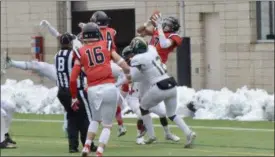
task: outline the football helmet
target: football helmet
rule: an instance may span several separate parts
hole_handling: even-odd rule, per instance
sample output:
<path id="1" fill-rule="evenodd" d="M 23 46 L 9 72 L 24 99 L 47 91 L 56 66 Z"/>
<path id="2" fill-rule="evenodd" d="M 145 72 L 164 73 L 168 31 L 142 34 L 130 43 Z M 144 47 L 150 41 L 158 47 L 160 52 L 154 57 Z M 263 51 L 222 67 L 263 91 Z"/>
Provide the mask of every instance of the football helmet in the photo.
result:
<path id="1" fill-rule="evenodd" d="M 133 39 L 132 40 L 130 44 L 130 48 L 132 49 L 132 53 L 136 55 L 137 54 L 143 53 L 147 52 L 148 48 L 148 43 L 141 37 L 136 37 Z"/>
<path id="2" fill-rule="evenodd" d="M 164 32 L 175 32 L 179 31 L 180 25 L 178 19 L 177 19 L 174 17 L 168 17 L 163 19 L 162 27 Z"/>
<path id="3" fill-rule="evenodd" d="M 82 40 L 85 41 L 98 41 L 103 39 L 102 35 L 99 28 L 97 24 L 92 22 L 87 23 L 83 28 L 82 33 Z"/>
<path id="4" fill-rule="evenodd" d="M 123 49 L 122 54 L 122 59 L 123 57 L 125 61 L 129 64 L 130 60 L 130 59 L 132 56 L 133 55 L 132 50 L 130 46 L 127 46 Z"/>
<path id="5" fill-rule="evenodd" d="M 95 23 L 100 27 L 104 27 L 109 25 L 111 19 L 109 18 L 105 12 L 101 11 L 96 11 L 92 16 L 90 19 L 90 22 L 94 22 Z"/>

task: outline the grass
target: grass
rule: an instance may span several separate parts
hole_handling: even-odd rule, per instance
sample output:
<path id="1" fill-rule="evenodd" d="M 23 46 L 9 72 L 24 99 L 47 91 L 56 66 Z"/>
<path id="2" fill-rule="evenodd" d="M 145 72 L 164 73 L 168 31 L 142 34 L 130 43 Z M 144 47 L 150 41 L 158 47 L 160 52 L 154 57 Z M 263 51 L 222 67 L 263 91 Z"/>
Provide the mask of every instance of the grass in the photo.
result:
<path id="1" fill-rule="evenodd" d="M 198 120 L 186 119 L 186 122 L 191 126 L 198 136 L 193 149 L 183 149 L 185 138 L 180 130 L 175 127 L 171 127 L 172 132 L 181 137 L 181 141 L 178 143 L 169 142 L 164 140 L 163 131 L 161 127 L 156 127 L 155 129 L 158 140 L 156 144 L 139 146 L 135 144 L 136 130 L 135 125 L 135 119 L 125 119 L 125 123 L 128 131 L 125 136 L 118 138 L 117 136 L 117 125 L 114 126 L 109 144 L 104 154 L 104 155 L 121 156 L 274 156 L 274 122 L 245 122 L 218 120 Z M 11 135 L 18 144 L 18 149 L 11 149 L 1 150 L 1 156 L 43 156 L 47 155 L 54 156 L 79 156 L 81 153 L 71 154 L 68 153 L 68 146 L 62 127 L 63 123 L 55 122 L 44 122 L 22 121 L 13 121 L 11 129 Z M 22 114 L 16 114 L 14 118 L 19 119 L 44 120 L 63 120 L 63 115 L 44 115 Z M 229 127 L 242 129 L 240 130 L 226 129 Z M 159 124 L 158 119 L 154 119 L 154 123 Z M 168 123 L 172 125 L 172 121 Z M 80 145 L 80 151 L 82 148 Z M 215 127 L 220 127 L 216 129 Z"/>

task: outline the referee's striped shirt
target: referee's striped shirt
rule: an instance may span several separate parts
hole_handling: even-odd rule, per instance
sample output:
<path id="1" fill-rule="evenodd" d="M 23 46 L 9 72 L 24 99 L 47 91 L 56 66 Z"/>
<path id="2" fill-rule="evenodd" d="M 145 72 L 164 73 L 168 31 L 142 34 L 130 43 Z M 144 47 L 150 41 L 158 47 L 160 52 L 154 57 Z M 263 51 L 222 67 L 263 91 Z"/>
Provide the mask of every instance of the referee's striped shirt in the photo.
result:
<path id="1" fill-rule="evenodd" d="M 69 88 L 70 84 L 70 76 L 74 65 L 73 54 L 75 52 L 71 49 L 61 49 L 60 52 L 59 50 L 55 56 L 55 64 L 57 75 L 57 86 L 63 88 Z M 77 88 L 80 89 L 84 89 L 85 87 L 86 80 L 86 76 L 84 72 L 81 72 L 81 73 L 78 78 L 77 83 Z"/>

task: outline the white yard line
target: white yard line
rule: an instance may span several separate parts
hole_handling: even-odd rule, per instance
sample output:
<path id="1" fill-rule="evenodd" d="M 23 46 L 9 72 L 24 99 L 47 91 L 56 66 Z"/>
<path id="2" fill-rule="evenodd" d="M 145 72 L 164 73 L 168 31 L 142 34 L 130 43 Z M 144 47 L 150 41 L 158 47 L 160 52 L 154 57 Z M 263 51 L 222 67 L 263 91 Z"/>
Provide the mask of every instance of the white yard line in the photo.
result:
<path id="1" fill-rule="evenodd" d="M 242 131 L 248 131 L 265 132 L 274 132 L 274 129 L 264 129 L 250 128 L 246 128 L 230 127 L 219 127 L 203 126 L 190 126 L 193 128 L 197 129 L 201 129 L 218 130 L 225 130 Z M 63 123 L 63 121 L 61 120 L 46 120 L 30 119 L 13 119 L 13 121 L 22 122 L 37 122 L 54 123 Z M 136 126 L 136 124 L 134 123 L 123 123 L 127 126 Z M 162 126 L 158 124 L 154 124 L 154 126 L 160 127 Z M 171 127 L 178 127 L 175 125 L 168 125 Z"/>

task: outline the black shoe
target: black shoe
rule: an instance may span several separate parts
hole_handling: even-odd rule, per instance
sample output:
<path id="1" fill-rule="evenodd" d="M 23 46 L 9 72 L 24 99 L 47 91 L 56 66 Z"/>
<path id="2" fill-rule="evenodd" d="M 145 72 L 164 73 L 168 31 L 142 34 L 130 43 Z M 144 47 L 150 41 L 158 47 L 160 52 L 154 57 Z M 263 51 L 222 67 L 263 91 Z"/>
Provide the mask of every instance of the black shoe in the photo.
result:
<path id="1" fill-rule="evenodd" d="M 13 141 L 9 134 L 10 133 L 6 133 L 5 135 L 5 139 L 7 142 L 15 145 L 16 143 L 17 142 Z"/>
<path id="2" fill-rule="evenodd" d="M 16 145 L 15 145 L 11 143 L 7 142 L 7 140 L 4 140 L 4 141 L 0 143 L 0 149 L 11 149 L 16 148 Z"/>
<path id="3" fill-rule="evenodd" d="M 97 147 L 96 144 L 95 146 L 93 142 L 90 147 L 90 151 L 92 152 L 96 152 L 97 151 Z"/>
<path id="4" fill-rule="evenodd" d="M 71 149 L 70 148 L 69 153 L 78 153 L 80 151 L 77 149 Z"/>

